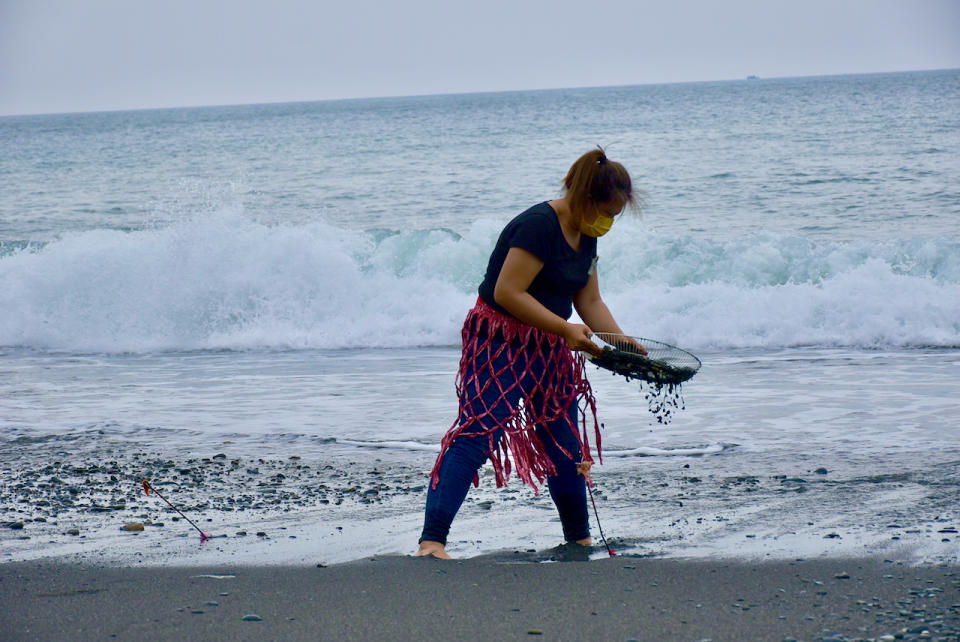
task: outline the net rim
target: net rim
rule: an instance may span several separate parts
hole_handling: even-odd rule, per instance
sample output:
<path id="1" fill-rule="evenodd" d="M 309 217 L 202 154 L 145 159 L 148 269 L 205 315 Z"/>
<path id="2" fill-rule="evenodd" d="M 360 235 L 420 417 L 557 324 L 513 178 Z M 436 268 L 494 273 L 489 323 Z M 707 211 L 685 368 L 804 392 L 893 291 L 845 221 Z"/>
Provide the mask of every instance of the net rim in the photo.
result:
<path id="1" fill-rule="evenodd" d="M 649 338 L 616 333 L 600 332 L 594 332 L 591 337 L 599 339 L 611 347 L 618 349 L 615 343 L 609 340 L 619 338 L 632 340 L 638 342 L 650 351 L 651 344 L 655 350 L 669 351 L 679 355 L 683 355 L 693 360 L 697 365 L 697 370 L 703 364 L 697 356 L 686 350 L 671 344 Z"/>
<path id="2" fill-rule="evenodd" d="M 645 361 L 656 366 L 653 372 L 643 367 L 636 369 L 636 364 L 627 364 L 634 368 L 618 368 L 616 360 L 612 363 L 602 357 L 589 357 L 591 362 L 600 367 L 631 378 L 639 378 L 654 383 L 668 383 L 677 384 L 687 380 L 699 371 L 702 364 L 699 358 L 687 351 L 676 346 L 652 339 L 616 333 L 597 332 L 592 335 L 595 344 L 604 349 L 605 354 L 621 360 L 625 357 L 639 361 Z M 635 342 L 643 345 L 648 354 L 638 359 L 638 353 L 621 348 L 624 344 Z"/>

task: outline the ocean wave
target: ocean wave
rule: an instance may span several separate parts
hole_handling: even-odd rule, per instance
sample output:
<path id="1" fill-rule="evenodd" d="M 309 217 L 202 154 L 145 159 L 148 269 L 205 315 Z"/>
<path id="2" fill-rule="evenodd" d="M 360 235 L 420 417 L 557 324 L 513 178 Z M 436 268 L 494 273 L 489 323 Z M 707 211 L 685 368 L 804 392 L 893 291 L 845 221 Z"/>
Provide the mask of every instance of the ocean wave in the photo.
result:
<path id="1" fill-rule="evenodd" d="M 0 256 L 0 345 L 49 350 L 101 352 L 142 352 L 178 350 L 341 348 L 457 345 L 463 316 L 473 301 L 491 247 L 504 221 L 480 220 L 462 234 L 443 229 L 350 231 L 326 224 L 264 225 L 237 213 L 225 213 L 142 231 L 96 230 L 71 234 L 45 244 L 18 243 Z M 960 346 L 960 237 L 828 243 L 792 236 L 761 235 L 733 240 L 657 235 L 636 220 L 625 220 L 601 242 L 600 273 L 605 298 L 626 331 L 698 349 L 711 348 L 817 346 Z"/>
<path id="2" fill-rule="evenodd" d="M 695 457 L 718 454 L 737 447 L 736 444 L 716 443 L 698 446 L 666 448 L 646 447 L 623 449 L 608 449 L 603 451 L 606 457 L 671 457 L 675 456 L 686 457 Z"/>

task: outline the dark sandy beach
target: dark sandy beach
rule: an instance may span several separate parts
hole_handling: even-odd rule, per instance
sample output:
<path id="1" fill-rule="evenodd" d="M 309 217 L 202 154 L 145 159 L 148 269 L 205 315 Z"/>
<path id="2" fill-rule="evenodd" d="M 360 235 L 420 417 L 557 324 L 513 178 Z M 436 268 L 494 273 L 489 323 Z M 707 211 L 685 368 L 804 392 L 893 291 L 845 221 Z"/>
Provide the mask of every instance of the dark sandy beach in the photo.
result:
<path id="1" fill-rule="evenodd" d="M 954 550 L 955 467 L 939 478 L 930 466 L 921 473 L 843 478 L 838 474 L 744 475 L 720 458 L 646 463 L 640 470 L 613 461 L 595 492 L 618 558 L 548 547 L 557 538 L 550 501 L 512 488 L 495 490 L 489 482 L 476 489 L 463 510 L 452 552 L 466 559 L 450 562 L 382 554 L 413 548 L 421 517 L 424 475 L 431 452 L 414 461 L 395 461 L 388 450 L 365 457 L 339 455 L 331 443 L 325 458 L 267 455 L 254 458 L 226 451 L 205 457 L 135 451 L 101 439 L 99 461 L 56 443 L 11 444 L 0 459 L 0 556 L 0 640 L 245 640 L 776 640 L 960 640 L 960 570 Z M 215 537 L 202 546 L 194 530 L 159 499 L 142 492 L 141 480 L 147 477 Z M 845 508 L 863 503 L 870 520 L 860 523 Z M 143 531 L 122 531 L 127 522 L 143 523 Z M 639 529 L 642 539 L 619 536 Z"/>
<path id="2" fill-rule="evenodd" d="M 502 554 L 460 561 L 387 556 L 331 566 L 248 566 L 128 568 L 25 562 L 0 564 L 0 637 L 6 640 L 176 639 L 180 640 L 267 639 L 300 640 L 500 640 L 523 639 L 580 640 L 960 640 L 960 566 L 914 567 L 888 560 L 830 559 L 767 562 L 666 560 L 622 557 L 584 562 L 532 563 L 520 554 Z"/>

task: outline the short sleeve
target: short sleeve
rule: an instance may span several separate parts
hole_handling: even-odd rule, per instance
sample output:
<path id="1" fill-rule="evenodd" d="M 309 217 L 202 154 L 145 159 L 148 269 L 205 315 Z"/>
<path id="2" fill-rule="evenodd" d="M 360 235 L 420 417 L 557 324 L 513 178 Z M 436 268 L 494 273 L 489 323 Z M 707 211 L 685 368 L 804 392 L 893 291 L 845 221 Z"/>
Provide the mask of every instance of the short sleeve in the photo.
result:
<path id="1" fill-rule="evenodd" d="M 518 247 L 531 253 L 545 263 L 552 253 L 550 227 L 551 221 L 545 216 L 541 214 L 536 214 L 519 219 L 516 226 L 511 231 L 507 243 L 508 247 Z"/>

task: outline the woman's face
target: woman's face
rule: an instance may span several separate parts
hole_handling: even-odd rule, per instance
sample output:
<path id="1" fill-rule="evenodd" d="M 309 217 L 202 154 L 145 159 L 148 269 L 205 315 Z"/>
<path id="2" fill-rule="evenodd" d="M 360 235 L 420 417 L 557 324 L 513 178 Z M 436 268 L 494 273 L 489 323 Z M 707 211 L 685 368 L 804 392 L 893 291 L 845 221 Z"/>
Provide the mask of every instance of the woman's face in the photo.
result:
<path id="1" fill-rule="evenodd" d="M 601 203 L 597 203 L 593 204 L 592 211 L 585 215 L 581 222 L 580 229 L 581 233 L 594 237 L 599 237 L 604 235 L 611 229 L 616 217 L 621 213 L 625 204 L 624 202 L 618 200 Z"/>

